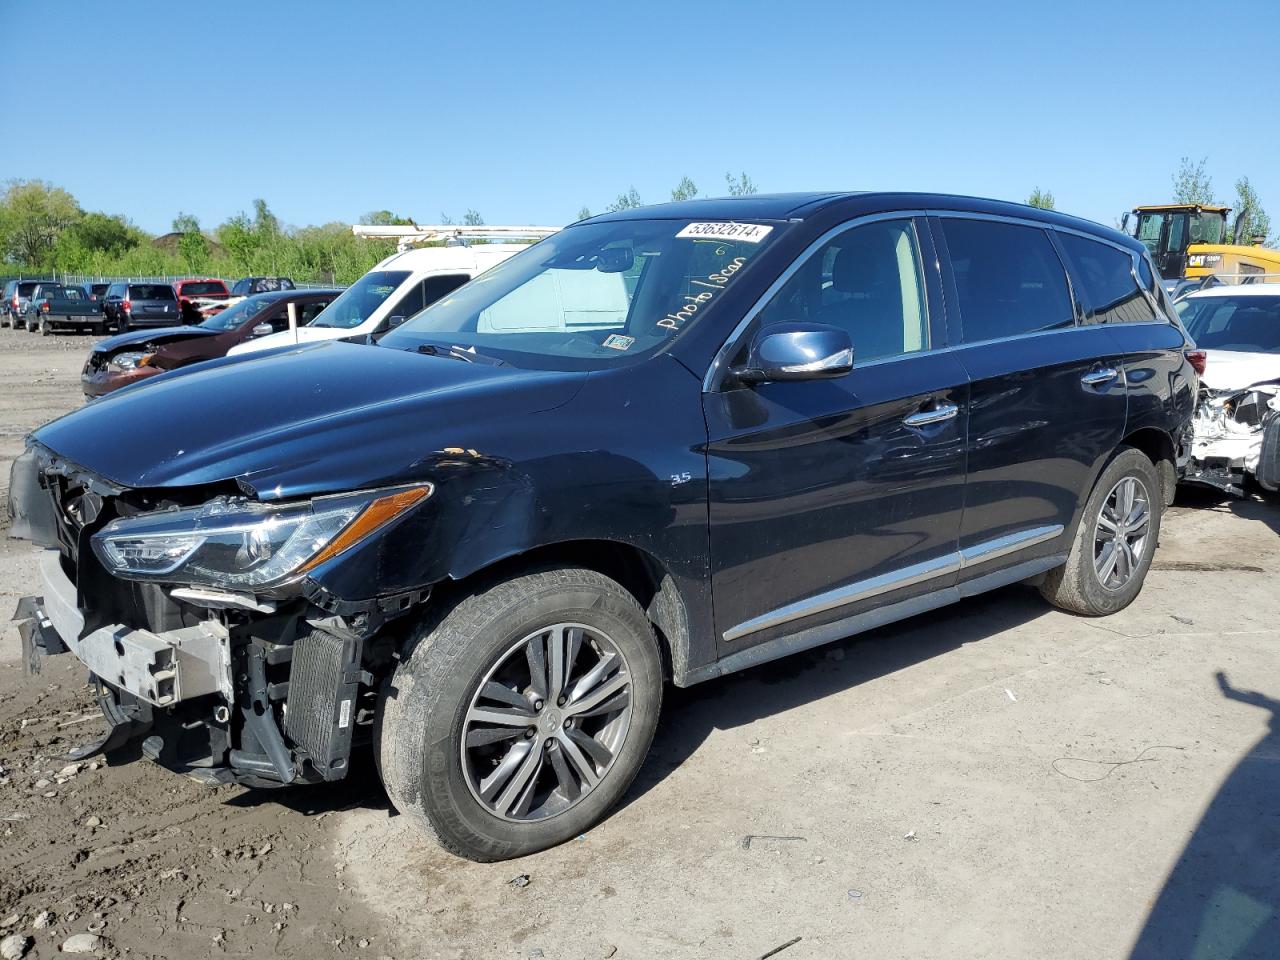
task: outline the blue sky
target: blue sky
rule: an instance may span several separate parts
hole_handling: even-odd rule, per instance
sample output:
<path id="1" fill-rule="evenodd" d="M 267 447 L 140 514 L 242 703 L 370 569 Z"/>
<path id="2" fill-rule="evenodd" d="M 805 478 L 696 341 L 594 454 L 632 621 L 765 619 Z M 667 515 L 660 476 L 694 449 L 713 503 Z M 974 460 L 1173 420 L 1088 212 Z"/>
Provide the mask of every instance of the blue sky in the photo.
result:
<path id="1" fill-rule="evenodd" d="M 1200 2 L 843 3 L 787 2 L 469 3 L 84 2 L 0 0 L 0 34 L 7 55 L 0 91 L 0 120 L 6 133 L 0 178 L 41 178 L 68 188 L 86 208 L 125 213 L 146 230 L 165 231 L 175 213 L 186 209 L 210 227 L 263 196 L 286 224 L 352 221 L 370 209 L 388 208 L 427 222 L 474 207 L 491 223 L 565 223 L 584 205 L 597 212 L 632 185 L 646 202 L 663 201 L 683 174 L 693 178 L 705 194 L 723 193 L 725 171 L 746 171 L 762 191 L 840 188 L 937 190 L 1023 200 L 1036 185 L 1053 191 L 1062 210 L 1110 223 L 1132 204 L 1165 200 L 1180 156 L 1205 157 L 1219 197 L 1230 198 L 1235 178 L 1247 173 L 1274 219 L 1280 219 L 1280 127 L 1269 108 L 1280 86 L 1280 3 L 1237 0 L 1229 8 Z"/>

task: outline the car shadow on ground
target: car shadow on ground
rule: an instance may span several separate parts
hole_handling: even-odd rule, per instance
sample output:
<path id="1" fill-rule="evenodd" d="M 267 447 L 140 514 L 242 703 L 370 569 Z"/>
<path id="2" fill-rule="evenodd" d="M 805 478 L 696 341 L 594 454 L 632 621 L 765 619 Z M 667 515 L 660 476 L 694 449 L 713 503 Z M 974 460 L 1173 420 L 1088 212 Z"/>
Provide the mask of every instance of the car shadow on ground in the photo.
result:
<path id="1" fill-rule="evenodd" d="M 1266 525 L 1276 534 L 1280 536 L 1280 493 L 1262 491 L 1256 484 L 1248 482 L 1244 496 L 1234 496 L 1207 486 L 1191 485 L 1182 485 L 1177 488 L 1175 506 L 1197 509 L 1214 509 L 1228 512 L 1243 519 L 1260 522 Z"/>
<path id="2" fill-rule="evenodd" d="M 1130 954 L 1130 960 L 1173 960 L 1178 957 L 1199 960 L 1271 960 L 1280 954 L 1280 707 L 1280 701 L 1261 692 L 1237 689 L 1221 671 L 1217 676 L 1224 698 L 1270 711 L 1269 732 L 1243 756 L 1217 792 L 1172 870 Z"/>
<path id="3" fill-rule="evenodd" d="M 1034 588 L 1017 584 L 830 644 L 775 660 L 733 675 L 683 689 L 669 687 L 650 756 L 621 805 L 633 803 L 689 759 L 713 730 L 731 729 L 802 706 L 1027 623 L 1049 613 L 1051 609 Z"/>

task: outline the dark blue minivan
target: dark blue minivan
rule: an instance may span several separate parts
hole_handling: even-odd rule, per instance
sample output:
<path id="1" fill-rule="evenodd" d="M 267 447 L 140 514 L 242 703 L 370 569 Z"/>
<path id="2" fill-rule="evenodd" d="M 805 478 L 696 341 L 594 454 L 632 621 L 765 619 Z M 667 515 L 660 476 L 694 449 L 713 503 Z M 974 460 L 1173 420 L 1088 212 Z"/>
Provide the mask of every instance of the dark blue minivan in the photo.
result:
<path id="1" fill-rule="evenodd" d="M 868 193 L 761 196 L 677 203 L 590 218 L 541 241 L 414 316 L 373 345 L 334 342 L 219 360 L 155 377 L 36 430 L 11 477 L 12 531 L 40 545 L 43 592 L 20 606 L 28 660 L 71 650 L 92 672 L 111 730 L 83 754 L 141 738 L 146 755 L 210 782 L 271 786 L 345 777 L 355 747 L 371 743 L 392 802 L 454 853 L 483 861 L 522 855 L 576 836 L 608 812 L 639 770 L 654 733 L 665 682 L 688 686 L 1017 581 L 1033 581 L 1050 603 L 1086 616 L 1108 615 L 1133 601 L 1151 564 L 1198 389 L 1185 335 L 1141 244 L 1101 225 L 1019 205 L 943 195 Z"/>

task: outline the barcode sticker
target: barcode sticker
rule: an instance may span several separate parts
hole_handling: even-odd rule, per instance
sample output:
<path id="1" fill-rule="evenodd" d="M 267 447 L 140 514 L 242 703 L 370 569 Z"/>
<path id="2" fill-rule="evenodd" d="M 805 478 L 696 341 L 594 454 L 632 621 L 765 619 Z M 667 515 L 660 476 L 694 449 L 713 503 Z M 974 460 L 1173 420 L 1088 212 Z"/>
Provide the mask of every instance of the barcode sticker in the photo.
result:
<path id="1" fill-rule="evenodd" d="M 676 238 L 686 238 L 716 240 L 730 240 L 757 243 L 761 242 L 773 228 L 772 226 L 746 223 L 724 222 L 696 222 L 688 225 L 676 234 Z"/>
<path id="2" fill-rule="evenodd" d="M 340 729 L 346 729 L 350 724 L 352 699 L 346 699 L 341 702 L 340 707 L 339 723 L 338 724 Z"/>

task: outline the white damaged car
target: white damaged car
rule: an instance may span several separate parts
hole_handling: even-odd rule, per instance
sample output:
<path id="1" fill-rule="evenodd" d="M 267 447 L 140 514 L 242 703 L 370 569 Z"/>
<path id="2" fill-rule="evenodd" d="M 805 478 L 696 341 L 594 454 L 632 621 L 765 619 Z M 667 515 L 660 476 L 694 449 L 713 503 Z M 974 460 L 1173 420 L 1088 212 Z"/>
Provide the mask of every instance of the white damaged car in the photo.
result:
<path id="1" fill-rule="evenodd" d="M 1195 415 L 1191 456 L 1183 477 L 1185 481 L 1210 485 L 1236 495 L 1242 494 L 1245 475 L 1252 475 L 1263 489 L 1274 491 L 1280 488 L 1280 283 L 1260 283 L 1214 287 L 1189 295 L 1178 303 L 1177 309 L 1184 325 L 1203 355 L 1199 404 Z"/>

